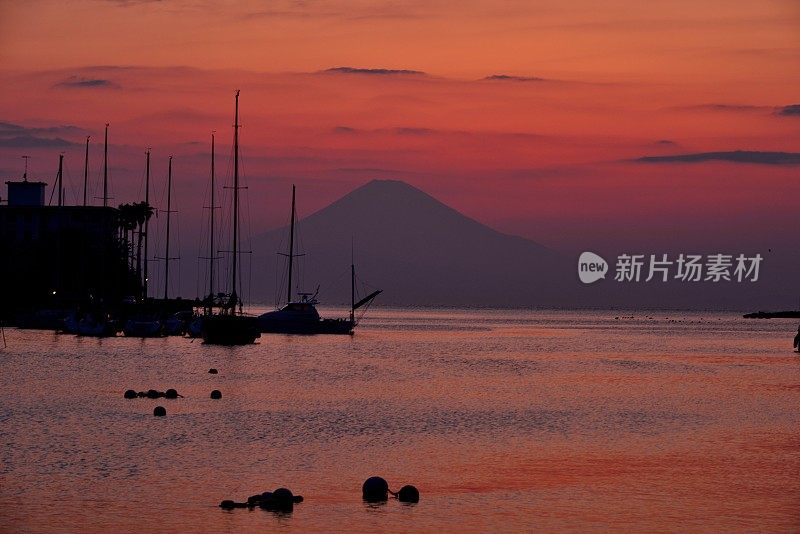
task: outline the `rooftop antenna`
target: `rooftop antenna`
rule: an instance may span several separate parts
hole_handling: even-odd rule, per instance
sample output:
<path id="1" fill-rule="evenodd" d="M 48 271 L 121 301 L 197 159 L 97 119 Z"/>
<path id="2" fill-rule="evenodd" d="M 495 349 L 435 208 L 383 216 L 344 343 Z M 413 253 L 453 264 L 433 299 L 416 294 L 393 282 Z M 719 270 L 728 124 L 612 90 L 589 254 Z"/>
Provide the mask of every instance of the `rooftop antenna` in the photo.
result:
<path id="1" fill-rule="evenodd" d="M 20 156 L 25 160 L 24 172 L 23 177 L 23 181 L 27 182 L 28 165 L 28 161 L 31 157 L 26 155 L 22 155 L 24 156 Z"/>

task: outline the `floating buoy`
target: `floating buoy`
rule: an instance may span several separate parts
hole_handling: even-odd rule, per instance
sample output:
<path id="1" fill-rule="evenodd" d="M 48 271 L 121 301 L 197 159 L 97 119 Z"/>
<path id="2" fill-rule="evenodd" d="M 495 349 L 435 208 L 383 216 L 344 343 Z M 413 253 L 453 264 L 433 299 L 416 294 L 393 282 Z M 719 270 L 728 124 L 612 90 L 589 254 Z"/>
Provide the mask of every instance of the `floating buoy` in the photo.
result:
<path id="1" fill-rule="evenodd" d="M 296 496 L 287 488 L 279 488 L 272 492 L 264 492 L 261 496 L 259 503 L 259 506 L 263 509 L 272 511 L 289 512 L 293 511 L 293 507 L 295 503 L 303 502 L 303 496 Z"/>
<path id="2" fill-rule="evenodd" d="M 377 502 L 386 501 L 388 497 L 388 483 L 382 477 L 374 476 L 367 479 L 362 486 L 362 496 L 365 501 L 372 502 Z"/>
<path id="3" fill-rule="evenodd" d="M 261 501 L 264 494 L 257 494 L 250 496 L 247 501 L 249 505 L 255 506 L 256 505 Z"/>
<path id="4" fill-rule="evenodd" d="M 145 392 L 138 392 L 137 395 L 137 397 L 142 398 L 147 397 L 147 393 Z"/>
<path id="5" fill-rule="evenodd" d="M 231 500 L 223 500 L 219 505 L 220 508 L 227 509 L 231 509 L 235 508 L 235 502 Z"/>
<path id="6" fill-rule="evenodd" d="M 397 494 L 398 500 L 405 503 L 415 503 L 419 502 L 419 492 L 415 486 L 411 485 L 404 485 Z"/>
<path id="7" fill-rule="evenodd" d="M 170 399 L 174 399 L 178 398 L 178 394 L 176 390 L 174 389 L 168 389 L 165 394 L 165 398 Z"/>
<path id="8" fill-rule="evenodd" d="M 161 406 L 158 406 L 154 408 L 153 415 L 161 417 L 162 416 L 166 416 L 166 412 L 165 408 Z"/>
<path id="9" fill-rule="evenodd" d="M 125 391 L 124 396 L 125 399 L 132 399 L 137 398 L 137 392 L 134 390 L 129 389 Z"/>
<path id="10" fill-rule="evenodd" d="M 213 390 L 210 395 L 210 398 L 213 399 L 221 399 L 222 397 L 222 395 L 220 391 L 218 390 Z"/>
<path id="11" fill-rule="evenodd" d="M 164 394 L 163 393 L 153 389 L 149 389 L 146 394 L 147 398 L 154 399 L 164 396 Z"/>
<path id="12" fill-rule="evenodd" d="M 215 368 L 210 368 L 208 371 L 209 374 L 218 374 L 218 370 Z"/>

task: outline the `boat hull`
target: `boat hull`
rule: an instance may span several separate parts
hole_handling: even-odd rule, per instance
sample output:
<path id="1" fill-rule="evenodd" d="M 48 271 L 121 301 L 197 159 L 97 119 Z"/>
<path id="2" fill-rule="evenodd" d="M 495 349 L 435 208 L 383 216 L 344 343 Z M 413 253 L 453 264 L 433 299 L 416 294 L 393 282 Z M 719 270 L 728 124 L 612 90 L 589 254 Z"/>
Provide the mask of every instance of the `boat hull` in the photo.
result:
<path id="1" fill-rule="evenodd" d="M 259 328 L 262 333 L 293 334 L 302 335 L 316 335 L 320 334 L 337 335 L 352 335 L 354 332 L 354 323 L 348 319 L 322 319 L 314 321 L 297 321 L 285 320 L 287 321 L 263 319 L 259 321 Z"/>
<path id="2" fill-rule="evenodd" d="M 150 321 L 144 321 L 130 320 L 125 323 L 123 330 L 124 335 L 128 337 L 138 337 L 142 338 L 157 337 L 161 337 L 163 334 L 161 322 L 156 320 Z"/>
<path id="3" fill-rule="evenodd" d="M 224 345 L 228 346 L 253 344 L 260 336 L 260 334 L 255 317 L 249 317 L 230 315 L 214 315 L 216 316 L 204 317 L 202 324 L 202 336 L 205 344 Z"/>

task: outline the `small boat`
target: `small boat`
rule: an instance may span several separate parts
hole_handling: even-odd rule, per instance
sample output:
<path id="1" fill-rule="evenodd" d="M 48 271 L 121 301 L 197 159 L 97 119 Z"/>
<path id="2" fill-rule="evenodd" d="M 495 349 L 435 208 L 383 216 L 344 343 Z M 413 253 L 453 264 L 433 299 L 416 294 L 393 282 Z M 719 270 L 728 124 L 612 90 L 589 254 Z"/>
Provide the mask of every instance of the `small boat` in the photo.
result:
<path id="1" fill-rule="evenodd" d="M 185 312 L 178 312 L 166 318 L 161 322 L 165 335 L 170 336 L 181 336 L 185 335 L 187 328 L 187 324 L 192 316 L 192 312 Z"/>
<path id="2" fill-rule="evenodd" d="M 100 315 L 89 313 L 82 318 L 78 323 L 77 328 L 77 335 L 89 337 L 112 337 L 116 336 L 117 330 L 117 324 L 105 314 Z"/>
<path id="3" fill-rule="evenodd" d="M 238 259 L 239 193 L 239 148 L 238 137 L 240 125 L 239 120 L 239 90 L 235 94 L 234 149 L 234 163 L 232 205 L 233 209 L 232 218 L 232 224 L 231 275 L 231 292 L 221 309 L 217 313 L 205 315 L 202 321 L 202 335 L 204 343 L 219 345 L 241 345 L 252 344 L 261 335 L 255 318 L 243 315 L 241 309 L 242 303 L 238 295 L 237 275 L 238 267 Z"/>
<path id="4" fill-rule="evenodd" d="M 161 337 L 163 334 L 163 330 L 161 321 L 154 319 L 137 318 L 139 319 L 129 319 L 123 327 L 123 332 L 126 337 L 138 337 L 142 338 Z"/>
<path id="5" fill-rule="evenodd" d="M 349 318 L 322 319 L 316 307 L 319 302 L 316 297 L 317 293 L 298 293 L 299 300 L 292 300 L 292 289 L 293 258 L 298 256 L 294 251 L 295 211 L 295 186 L 292 186 L 292 199 L 290 233 L 288 254 L 281 254 L 288 258 L 288 279 L 287 302 L 283 308 L 262 314 L 258 318 L 258 325 L 261 332 L 266 333 L 299 334 L 329 334 L 352 335 L 357 324 L 355 314 L 356 310 L 371 303 L 383 290 L 377 290 L 356 302 L 355 279 L 355 267 L 351 262 L 351 306 Z"/>

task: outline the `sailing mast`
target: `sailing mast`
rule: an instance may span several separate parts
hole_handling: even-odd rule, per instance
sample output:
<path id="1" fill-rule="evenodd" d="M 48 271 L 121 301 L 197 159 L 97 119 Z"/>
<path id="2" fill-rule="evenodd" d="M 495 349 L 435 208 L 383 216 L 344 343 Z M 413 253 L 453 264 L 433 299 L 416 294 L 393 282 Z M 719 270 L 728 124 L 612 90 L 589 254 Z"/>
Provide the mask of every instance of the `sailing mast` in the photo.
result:
<path id="1" fill-rule="evenodd" d="M 232 289 L 228 305 L 231 313 L 235 313 L 236 306 L 239 302 L 237 287 L 238 253 L 238 226 L 239 194 L 239 129 L 241 126 L 239 123 L 239 97 L 240 91 L 236 89 L 235 96 L 235 112 L 234 135 L 234 174 L 233 197 L 233 235 L 232 258 Z"/>
<path id="2" fill-rule="evenodd" d="M 169 256 L 170 248 L 170 226 L 171 204 L 172 164 L 172 160 L 173 156 L 169 155 L 168 179 L 167 202 L 166 238 L 165 263 L 164 297 L 165 302 L 168 298 L 169 270 L 170 254 Z"/>
<path id="3" fill-rule="evenodd" d="M 104 167 L 103 190 L 103 207 L 108 207 L 108 131 L 109 123 L 106 123 L 105 127 L 104 148 Z"/>
<path id="4" fill-rule="evenodd" d="M 83 198 L 83 206 L 86 207 L 87 205 L 87 198 L 88 176 L 88 164 L 89 148 L 89 144 L 90 136 L 86 136 L 85 156 L 84 175 Z"/>
<path id="5" fill-rule="evenodd" d="M 58 197 L 58 206 L 61 207 L 63 206 L 63 160 L 64 156 L 62 152 L 59 156 L 59 164 L 57 177 Z"/>
<path id="6" fill-rule="evenodd" d="M 288 259 L 288 279 L 287 300 L 287 304 L 291 303 L 292 299 L 292 280 L 293 266 L 294 250 L 293 246 L 294 242 L 295 218 L 295 186 L 293 183 L 292 188 L 291 222 L 290 225 L 290 239 Z"/>
<path id="7" fill-rule="evenodd" d="M 210 215 L 209 246 L 209 279 L 208 312 L 210 312 L 213 304 L 214 286 L 214 263 L 215 259 L 214 234 L 214 228 L 215 192 L 215 135 L 212 130 L 211 141 L 211 170 Z"/>
<path id="8" fill-rule="evenodd" d="M 146 300 L 148 296 L 148 263 L 149 259 L 148 254 L 149 230 L 149 217 L 146 217 L 144 225 L 144 266 L 143 279 L 144 299 Z M 149 147 L 146 151 L 146 167 L 145 190 L 145 205 L 149 208 L 150 165 L 151 151 Z"/>

